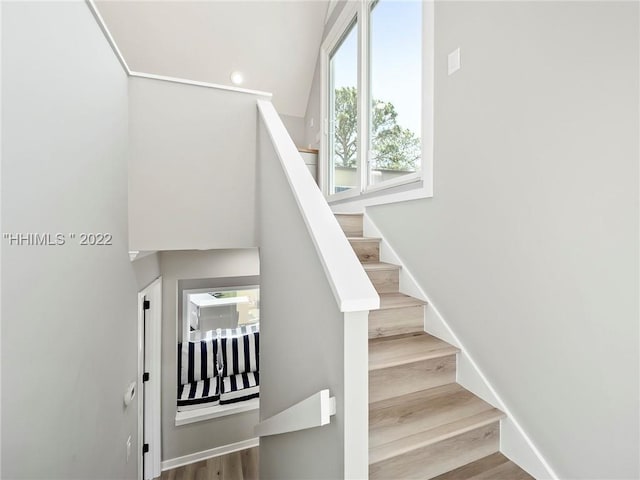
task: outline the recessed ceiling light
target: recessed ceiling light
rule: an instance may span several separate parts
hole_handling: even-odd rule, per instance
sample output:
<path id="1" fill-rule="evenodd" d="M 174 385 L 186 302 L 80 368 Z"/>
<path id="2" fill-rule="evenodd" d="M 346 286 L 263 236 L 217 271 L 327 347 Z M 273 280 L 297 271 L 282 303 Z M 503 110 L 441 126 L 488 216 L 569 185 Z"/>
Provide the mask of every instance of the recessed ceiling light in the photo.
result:
<path id="1" fill-rule="evenodd" d="M 240 85 L 244 82 L 244 78 L 242 73 L 238 71 L 235 71 L 231 73 L 230 78 L 231 82 L 236 85 Z"/>

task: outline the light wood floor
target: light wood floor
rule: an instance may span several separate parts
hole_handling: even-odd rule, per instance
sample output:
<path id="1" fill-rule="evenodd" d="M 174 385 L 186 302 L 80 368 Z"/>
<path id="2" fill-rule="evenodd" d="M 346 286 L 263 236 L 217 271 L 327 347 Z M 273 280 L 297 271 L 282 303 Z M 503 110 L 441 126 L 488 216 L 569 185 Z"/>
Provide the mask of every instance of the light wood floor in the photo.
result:
<path id="1" fill-rule="evenodd" d="M 258 447 L 253 448 L 248 449 L 209 459 L 174 469 L 163 472 L 159 480 L 258 480 Z"/>

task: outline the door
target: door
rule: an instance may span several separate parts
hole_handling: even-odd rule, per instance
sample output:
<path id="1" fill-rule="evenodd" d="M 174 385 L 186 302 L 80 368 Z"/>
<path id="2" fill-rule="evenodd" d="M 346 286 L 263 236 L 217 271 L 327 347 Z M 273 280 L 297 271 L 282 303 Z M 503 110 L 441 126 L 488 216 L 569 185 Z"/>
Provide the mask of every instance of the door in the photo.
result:
<path id="1" fill-rule="evenodd" d="M 159 477 L 161 473 L 161 421 L 160 414 L 161 372 L 161 345 L 162 281 L 161 276 L 138 294 L 138 307 L 139 311 L 138 322 L 138 389 L 140 393 L 138 401 L 138 442 L 140 458 L 138 473 L 139 480 L 149 480 Z"/>

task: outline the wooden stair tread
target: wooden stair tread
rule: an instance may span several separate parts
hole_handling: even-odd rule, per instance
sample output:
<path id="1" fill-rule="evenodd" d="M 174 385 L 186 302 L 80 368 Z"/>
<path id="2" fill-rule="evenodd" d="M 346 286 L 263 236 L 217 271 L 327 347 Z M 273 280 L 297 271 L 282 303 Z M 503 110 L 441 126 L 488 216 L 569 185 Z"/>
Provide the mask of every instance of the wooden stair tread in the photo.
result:
<path id="1" fill-rule="evenodd" d="M 401 293 L 379 293 L 380 301 L 380 310 L 395 308 L 399 308 L 415 306 L 426 305 L 427 302 L 421 300 Z"/>
<path id="2" fill-rule="evenodd" d="M 369 371 L 392 367 L 396 366 L 455 354 L 459 352 L 459 349 L 443 341 L 425 333 L 413 333 L 387 337 L 374 338 L 369 340 Z"/>
<path id="3" fill-rule="evenodd" d="M 436 477 L 432 480 L 499 480 L 533 480 L 534 478 L 502 454 L 498 452 Z"/>
<path id="4" fill-rule="evenodd" d="M 457 384 L 450 384 L 389 399 L 370 404 L 369 451 L 369 461 L 371 465 L 494 423 L 503 418 L 504 414 Z"/>
<path id="5" fill-rule="evenodd" d="M 381 238 L 373 237 L 347 237 L 347 240 L 352 243 L 365 242 L 375 242 L 379 243 L 381 242 Z"/>
<path id="6" fill-rule="evenodd" d="M 377 238 L 360 236 L 347 236 L 347 239 L 358 258 L 361 263 L 375 263 L 380 261 L 380 247 L 381 239 Z"/>
<path id="7" fill-rule="evenodd" d="M 399 275 L 401 267 L 397 265 L 376 261 L 378 259 L 371 259 L 367 258 L 364 262 L 361 258 L 361 264 L 375 289 L 379 293 L 395 293 L 399 292 Z"/>
<path id="8" fill-rule="evenodd" d="M 506 457 L 499 452 L 497 452 L 470 463 L 451 471 L 436 477 L 431 480 L 459 480 L 463 479 L 468 480 L 477 475 L 492 469 L 509 461 Z"/>
<path id="9" fill-rule="evenodd" d="M 362 264 L 365 271 L 380 271 L 395 270 L 399 270 L 403 267 L 400 266 L 384 262 L 367 262 Z"/>
<path id="10" fill-rule="evenodd" d="M 496 409 L 455 382 L 383 400 L 370 404 L 370 445 L 377 446 L 416 433 L 481 413 L 495 410 Z"/>
<path id="11" fill-rule="evenodd" d="M 337 221 L 343 231 L 347 237 L 363 237 L 363 214 L 334 214 Z"/>
<path id="12" fill-rule="evenodd" d="M 472 477 L 472 480 L 534 480 L 534 478 L 510 460 L 492 469 Z"/>
<path id="13" fill-rule="evenodd" d="M 369 476 L 371 480 L 409 479 L 422 480 L 431 479 L 437 476 L 453 470 L 499 451 L 499 434 L 500 422 L 497 421 L 445 438 L 426 445 L 369 465 Z"/>
<path id="14" fill-rule="evenodd" d="M 377 447 L 370 447 L 369 452 L 369 464 L 372 465 L 376 463 L 385 461 L 404 454 L 465 433 L 497 422 L 504 417 L 503 413 L 496 409 L 492 411 L 485 412 L 425 431 L 417 433 Z"/>

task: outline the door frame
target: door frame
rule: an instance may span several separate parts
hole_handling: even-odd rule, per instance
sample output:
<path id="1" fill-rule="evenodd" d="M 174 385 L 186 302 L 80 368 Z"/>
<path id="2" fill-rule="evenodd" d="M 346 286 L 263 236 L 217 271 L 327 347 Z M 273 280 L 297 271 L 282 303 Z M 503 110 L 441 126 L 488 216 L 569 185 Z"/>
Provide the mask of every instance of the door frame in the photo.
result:
<path id="1" fill-rule="evenodd" d="M 138 293 L 138 425 L 138 439 L 136 452 L 138 463 L 138 480 L 150 480 L 161 476 L 161 336 L 162 314 L 162 277 L 159 277 Z M 143 443 L 149 444 L 149 451 L 143 455 Z M 150 301 L 150 308 L 144 311 L 144 300 Z M 145 372 L 149 372 L 149 380 L 144 383 L 143 378 Z"/>

